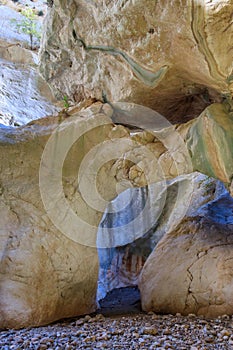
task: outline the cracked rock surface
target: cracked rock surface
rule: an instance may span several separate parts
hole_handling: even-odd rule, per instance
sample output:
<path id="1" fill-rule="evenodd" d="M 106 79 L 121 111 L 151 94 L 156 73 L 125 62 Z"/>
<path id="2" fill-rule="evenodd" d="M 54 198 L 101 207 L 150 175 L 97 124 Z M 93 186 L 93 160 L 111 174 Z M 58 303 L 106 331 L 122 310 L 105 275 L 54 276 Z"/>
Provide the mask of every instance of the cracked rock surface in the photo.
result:
<path id="1" fill-rule="evenodd" d="M 142 104 L 160 112 L 172 121 L 181 121 L 188 120 L 198 115 L 208 105 L 221 99 L 221 94 L 232 94 L 233 71 L 232 58 L 233 27 L 232 22 L 233 2 L 229 0 L 205 1 L 185 0 L 179 1 L 175 0 L 169 1 L 165 0 L 155 1 L 148 0 L 124 1 L 110 1 L 104 0 L 100 2 L 79 0 L 66 1 L 60 0 L 55 0 L 48 14 L 45 34 L 42 41 L 41 60 L 41 71 L 46 80 L 52 85 L 58 97 L 62 98 L 65 94 L 77 102 L 88 97 L 94 97 L 101 99 L 104 92 L 110 101 L 124 101 Z"/>
<path id="2" fill-rule="evenodd" d="M 226 201 L 226 206 L 230 205 L 231 211 L 231 221 L 226 216 L 224 221 L 222 216 L 211 218 L 204 215 L 195 215 L 191 217 L 186 217 L 173 231 L 166 233 L 148 259 L 145 264 L 140 277 L 139 286 L 141 293 L 143 310 L 159 312 L 168 312 L 173 313 L 180 312 L 185 315 L 192 313 L 209 317 L 213 317 L 224 314 L 233 314 L 233 300 L 232 296 L 233 280 L 232 266 L 233 254 L 233 224 L 232 217 L 233 201 L 229 203 L 227 199 L 223 198 L 219 200 Z M 217 204 L 214 200 L 213 207 Z M 210 203 L 208 210 L 210 210 Z"/>
<path id="3" fill-rule="evenodd" d="M 62 113 L 55 117 L 45 118 L 16 129 L 12 128 L 0 128 L 0 135 L 0 228 L 1 246 L 0 281 L 1 285 L 0 314 L 0 327 L 4 328 L 42 325 L 62 318 L 75 316 L 93 312 L 96 308 L 96 295 L 99 266 L 97 248 L 109 248 L 109 240 L 103 239 L 97 240 L 97 232 L 99 224 L 109 201 L 130 187 L 138 187 L 162 181 L 193 172 L 191 157 L 188 165 L 185 156 L 187 152 L 183 138 L 187 133 L 187 129 L 196 125 L 188 123 L 176 133 L 174 126 L 159 130 L 155 135 L 147 131 L 132 132 L 122 125 L 114 125 L 112 121 L 113 109 L 110 105 L 97 102 L 80 111 L 77 106 Z M 164 244 L 164 238 L 146 262 L 141 284 L 143 308 L 148 309 L 147 303 L 153 300 L 153 291 L 158 287 L 160 292 L 164 282 L 166 291 L 172 286 L 171 294 L 168 299 L 176 298 L 175 282 L 181 283 L 183 292 L 178 311 L 188 310 L 198 312 L 202 307 L 204 313 L 212 315 L 212 308 L 206 308 L 206 297 L 214 305 L 213 311 L 219 314 L 231 312 L 230 294 L 227 286 L 231 287 L 231 259 L 226 263 L 224 259 L 231 256 L 232 223 L 230 217 L 231 211 L 227 210 L 227 222 L 222 211 L 217 223 L 205 221 L 199 212 L 195 217 L 201 217 L 200 224 L 192 217 L 187 235 L 183 221 L 174 237 L 165 232 L 165 236 L 174 248 L 161 256 L 161 260 L 153 262 L 154 257 Z M 209 248 L 209 241 L 215 248 L 199 261 L 207 262 L 202 271 L 207 270 L 208 280 L 203 279 L 197 287 L 201 290 L 208 291 L 208 297 L 201 295 L 197 309 L 193 299 L 187 300 L 191 271 L 190 267 L 198 252 Z M 193 194 L 188 182 L 179 191 L 182 200 L 178 212 L 172 215 L 169 209 L 168 221 L 175 223 L 188 204 L 185 198 L 187 194 Z M 117 112 L 124 115 L 127 110 L 131 116 L 139 110 L 136 104 L 125 104 Z M 171 285 L 171 267 L 179 266 L 179 258 L 185 273 L 175 272 L 176 280 Z M 214 181 L 203 180 L 203 184 L 211 193 L 205 197 L 212 200 L 211 189 L 215 187 Z M 185 250 L 185 255 L 178 251 L 187 244 L 190 251 L 194 250 L 192 257 Z M 196 132 L 189 134 L 189 142 L 195 144 Z M 216 138 L 220 146 L 222 133 L 215 132 Z M 164 299 L 165 312 L 170 312 L 169 303 Z M 215 214 L 211 207 L 205 207 L 205 212 Z M 232 199 L 228 196 L 225 205 L 230 207 Z M 215 249 L 218 259 L 213 263 Z M 208 270 L 209 262 L 215 274 Z M 160 162 L 162 173 L 158 171 L 158 162 Z M 218 130 L 220 126 L 216 122 L 214 130 Z M 219 284 L 215 284 L 216 277 L 220 279 Z M 225 143 L 226 150 L 230 149 L 229 144 Z M 115 242 L 114 246 L 125 244 Z M 162 279 L 157 283 L 158 275 Z M 186 280 L 180 282 L 180 276 Z M 133 241 L 140 237 L 135 235 Z M 132 232 L 136 230 L 127 233 L 129 238 Z M 139 112 L 144 109 L 140 105 Z M 207 289 L 209 283 L 212 289 Z M 185 223 L 190 222 L 187 217 Z M 217 245 L 224 244 L 224 248 Z"/>

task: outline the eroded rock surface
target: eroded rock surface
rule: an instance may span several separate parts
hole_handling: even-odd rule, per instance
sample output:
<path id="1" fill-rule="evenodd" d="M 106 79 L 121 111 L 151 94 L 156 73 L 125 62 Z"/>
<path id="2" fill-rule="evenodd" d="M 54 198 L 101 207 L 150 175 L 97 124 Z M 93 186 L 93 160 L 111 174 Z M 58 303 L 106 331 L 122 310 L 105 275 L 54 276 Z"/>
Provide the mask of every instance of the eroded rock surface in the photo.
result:
<path id="1" fill-rule="evenodd" d="M 53 87 L 59 97 L 67 95 L 76 102 L 91 96 L 102 99 L 103 92 L 112 101 L 130 101 L 148 106 L 174 121 L 186 120 L 198 115 L 209 103 L 221 101 L 221 95 L 231 94 L 233 77 L 232 52 L 233 33 L 232 18 L 233 5 L 231 0 L 203 1 L 188 0 L 180 1 L 158 1 L 154 2 L 150 0 L 124 1 L 102 1 L 98 4 L 94 1 L 73 0 L 68 3 L 67 1 L 55 0 L 49 12 L 45 35 L 43 39 L 41 55 L 41 71 L 46 79 Z"/>
<path id="2" fill-rule="evenodd" d="M 44 117 L 45 116 L 57 114 L 60 108 L 55 105 L 56 101 L 51 92 L 50 88 L 41 76 L 37 72 L 36 66 L 28 65 L 27 62 L 27 57 L 31 58 L 31 56 L 27 49 L 23 54 L 22 50 L 18 55 L 19 60 L 22 59 L 23 63 L 13 63 L 0 58 L 0 73 L 1 77 L 0 82 L 0 123 L 6 125 L 22 125 L 26 124 L 32 120 Z M 12 47 L 15 56 L 18 50 Z"/>
<path id="3" fill-rule="evenodd" d="M 233 201 L 229 194 L 223 194 L 220 197 L 194 211 L 191 216 L 188 216 L 173 230 L 164 235 L 164 236 L 148 259 L 142 271 L 139 284 L 142 300 L 142 306 L 144 310 L 151 310 L 162 313 L 181 313 L 185 315 L 192 313 L 209 317 L 215 317 L 220 315 L 233 313 L 233 299 L 232 295 L 233 279 L 232 269 L 233 249 Z"/>
<path id="4" fill-rule="evenodd" d="M 178 177 L 162 184 L 153 184 L 143 188 L 132 188 L 122 193 L 113 201 L 108 206 L 100 224 L 97 235 L 99 242 L 104 241 L 109 248 L 98 250 L 100 264 L 99 271 L 98 294 L 98 299 L 103 298 L 107 292 L 115 288 L 138 285 L 138 279 L 141 271 L 148 257 L 161 239 L 168 231 L 174 228 L 186 217 L 193 215 L 195 216 L 197 210 L 205 205 L 205 209 L 202 209 L 207 217 L 216 217 L 223 220 L 224 213 L 231 211 L 231 207 L 227 210 L 227 202 L 220 211 L 222 201 L 217 201 L 224 193 L 227 197 L 227 192 L 223 184 L 213 179 L 198 173 L 194 173 L 187 175 Z M 215 206 L 205 204 L 214 200 L 216 201 Z M 135 239 L 136 232 L 140 232 L 141 236 Z M 107 231 L 101 231 L 103 227 Z"/>
<path id="5" fill-rule="evenodd" d="M 124 173 L 128 171 L 127 167 L 118 169 L 114 163 L 126 153 L 131 154 L 136 164 L 142 161 L 142 154 L 146 146 L 131 140 L 129 131 L 121 126 L 114 126 L 109 116 L 112 112 L 111 108 L 98 103 L 67 119 L 67 114 L 40 120 L 18 129 L 8 128 L 0 128 L 0 167 L 1 223 L 0 227 L 1 245 L 0 286 L 1 290 L 0 313 L 0 328 L 34 326 L 51 322 L 57 319 L 89 313 L 95 310 L 96 304 L 95 300 L 98 275 L 98 259 L 96 247 L 96 232 L 108 200 L 116 196 L 116 183 L 121 182 L 120 191 L 137 183 L 133 181 L 125 183 Z M 96 188 L 104 195 L 106 200 L 96 199 L 94 190 Z M 93 182 L 93 177 L 98 174 L 97 180 Z M 96 201 L 94 207 L 89 200 Z M 96 168 L 96 175 L 91 171 Z M 147 160 L 144 167 L 149 166 Z M 133 165 L 129 161 L 128 166 Z"/>
<path id="6" fill-rule="evenodd" d="M 132 131 L 121 125 L 114 125 L 112 121 L 116 108 L 106 104 L 96 103 L 80 111 L 77 107 L 58 116 L 39 120 L 19 129 L 7 128 L 0 129 L 0 167 L 1 223 L 0 227 L 1 243 L 0 287 L 1 291 L 0 311 L 1 317 L 0 327 L 15 327 L 32 326 L 48 323 L 60 318 L 80 315 L 94 311 L 98 276 L 98 260 L 96 247 L 102 248 L 117 246 L 114 236 L 111 246 L 111 237 L 107 236 L 97 240 L 97 229 L 109 202 L 122 192 L 131 187 L 140 187 L 156 183 L 164 183 L 168 180 L 182 174 L 192 173 L 192 157 L 187 160 L 188 151 L 184 141 L 193 122 L 179 128 L 179 133 L 173 125 L 157 131 Z M 143 107 L 131 104 L 118 105 L 117 113 L 124 116 L 143 111 Z M 170 211 L 166 222 L 173 224 L 182 211 L 180 206 L 178 212 L 174 201 L 174 217 Z M 181 187 L 182 191 L 177 194 L 185 202 L 182 208 L 186 210 L 186 187 Z M 141 238 L 134 235 L 139 231 L 133 231 L 134 239 Z M 216 136 L 221 140 L 221 133 L 216 132 Z"/>

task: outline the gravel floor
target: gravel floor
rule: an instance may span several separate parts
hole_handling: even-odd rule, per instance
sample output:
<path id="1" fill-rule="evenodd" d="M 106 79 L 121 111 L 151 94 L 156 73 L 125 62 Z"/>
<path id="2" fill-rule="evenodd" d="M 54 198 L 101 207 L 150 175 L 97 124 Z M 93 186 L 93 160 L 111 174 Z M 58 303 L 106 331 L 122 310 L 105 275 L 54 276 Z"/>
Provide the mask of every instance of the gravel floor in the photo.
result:
<path id="1" fill-rule="evenodd" d="M 102 314 L 64 321 L 52 325 L 31 329 L 1 331 L 0 336 L 0 350 L 15 349 L 53 349 L 58 350 L 63 349 L 67 350 L 76 349 L 166 349 L 188 349 L 192 350 L 201 349 L 233 349 L 233 318 L 226 316 L 211 320 L 207 320 L 201 317 L 197 318 L 192 315 L 185 317 L 180 316 L 147 314 L 140 313 L 136 315 L 114 316 L 105 318 Z"/>

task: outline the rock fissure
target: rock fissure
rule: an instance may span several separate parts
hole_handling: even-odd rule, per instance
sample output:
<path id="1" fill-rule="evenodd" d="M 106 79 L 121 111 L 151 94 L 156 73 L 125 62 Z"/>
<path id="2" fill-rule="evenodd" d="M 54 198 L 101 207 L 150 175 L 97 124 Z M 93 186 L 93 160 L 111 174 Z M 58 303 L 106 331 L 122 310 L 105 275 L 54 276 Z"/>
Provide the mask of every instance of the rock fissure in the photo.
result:
<path id="1" fill-rule="evenodd" d="M 163 79 L 169 68 L 169 66 L 167 65 L 162 66 L 157 72 L 153 72 L 150 70 L 144 68 L 133 59 L 127 54 L 125 52 L 110 46 L 96 45 L 86 45 L 83 39 L 79 38 L 75 39 L 79 42 L 86 51 L 90 51 L 91 50 L 104 52 L 110 54 L 114 56 L 120 56 L 127 62 L 134 73 L 137 77 L 139 79 L 146 85 L 147 85 L 152 88 L 155 88 L 160 82 Z"/>

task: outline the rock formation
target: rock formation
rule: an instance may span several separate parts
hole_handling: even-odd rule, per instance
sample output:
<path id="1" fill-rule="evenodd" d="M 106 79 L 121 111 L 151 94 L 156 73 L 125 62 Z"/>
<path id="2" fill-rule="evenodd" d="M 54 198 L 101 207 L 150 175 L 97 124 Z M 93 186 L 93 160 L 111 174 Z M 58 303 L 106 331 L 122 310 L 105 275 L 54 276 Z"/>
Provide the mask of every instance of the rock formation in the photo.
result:
<path id="1" fill-rule="evenodd" d="M 142 306 L 144 310 L 151 310 L 160 313 L 170 313 L 174 314 L 178 312 L 185 315 L 192 313 L 209 317 L 216 317 L 220 315 L 229 314 L 233 314 L 233 298 L 232 294 L 233 280 L 232 268 L 233 250 L 233 217 L 232 213 L 233 205 L 233 199 L 227 195 L 223 195 L 219 199 L 208 204 L 208 211 L 205 205 L 204 214 L 200 207 L 195 216 L 185 218 L 176 228 L 165 235 L 164 236 L 146 262 L 142 272 L 139 284 L 142 300 Z"/>
<path id="2" fill-rule="evenodd" d="M 100 2 L 79 0 L 66 1 L 56 0 L 49 12 L 45 35 L 42 42 L 41 59 L 41 72 L 61 99 L 65 94 L 75 101 L 79 101 L 91 96 L 101 99 L 104 91 L 110 101 L 124 101 L 138 103 L 156 110 L 172 120 L 183 121 L 198 115 L 208 105 L 213 102 L 220 102 L 222 95 L 226 96 L 232 92 L 233 73 L 232 56 L 233 29 L 231 16 L 233 9 L 233 5 L 231 0 L 204 1 L 188 0 L 179 1 L 175 0 L 169 1 L 163 0 L 157 1 L 145 0 L 127 1 L 123 0 L 115 1 L 104 0 Z"/>
<path id="3" fill-rule="evenodd" d="M 98 250 L 99 260 L 100 265 L 99 270 L 98 293 L 98 299 L 102 299 L 112 289 L 117 288 L 138 285 L 138 279 L 145 262 L 158 243 L 165 234 L 175 228 L 185 217 L 189 217 L 205 204 L 210 202 L 217 198 L 225 192 L 224 185 L 212 178 L 196 173 L 180 176 L 161 185 L 161 183 L 150 185 L 146 187 L 129 189 L 120 194 L 114 201 L 110 202 L 100 223 L 97 235 L 97 242 L 105 241 L 105 244 L 108 248 Z M 138 239 L 134 239 L 134 233 L 140 231 L 141 235 Z M 227 211 L 227 205 L 225 205 L 223 210 Z M 111 242 L 111 247 L 106 244 Z M 157 266 L 152 266 L 157 271 Z M 159 269 L 163 269 L 162 265 Z"/>
<path id="4" fill-rule="evenodd" d="M 38 52 L 32 51 L 28 49 L 29 45 L 29 35 L 18 33 L 16 24 L 20 24 L 24 17 L 18 12 L 6 6 L 0 4 L 0 18 L 2 25 L 0 28 L 0 115 L 0 124 L 8 126 L 20 125 L 25 124 L 32 120 L 57 113 L 59 109 L 54 103 L 57 103 L 46 81 L 38 73 Z M 21 10 L 19 2 L 15 7 Z M 12 20 L 17 22 L 13 25 Z M 37 39 L 36 45 L 39 44 Z M 24 6 L 27 4 L 24 1 Z M 9 2 L 6 3 L 10 6 Z"/>
<path id="5" fill-rule="evenodd" d="M 109 201 L 129 187 L 139 187 L 158 182 L 160 190 L 166 190 L 166 179 L 175 177 L 181 173 L 192 173 L 192 158 L 186 159 L 184 139 L 196 124 L 190 123 L 178 133 L 173 126 L 155 131 L 155 135 L 147 131 L 132 132 L 120 125 L 115 126 L 112 122 L 116 107 L 105 104 L 97 103 L 79 112 L 75 109 L 63 117 L 47 118 L 18 129 L 1 129 L 1 170 L 0 174 L 1 194 L 1 223 L 0 227 L 2 244 L 1 259 L 1 327 L 18 327 L 48 323 L 60 318 L 79 315 L 96 310 L 95 302 L 98 274 L 98 260 L 96 247 L 107 248 L 126 244 L 107 236 L 97 240 L 96 234 L 100 221 Z M 177 198 L 183 198 L 185 204 L 184 208 L 174 206 L 174 216 L 170 215 L 169 220 L 174 223 L 174 219 L 185 214 L 187 203 L 183 186 L 178 187 Z M 124 116 L 126 112 L 130 115 L 143 110 L 142 106 L 122 104 L 120 109 L 117 103 L 117 114 Z M 129 242 L 133 233 L 133 240 L 143 237 L 140 229 L 128 233 Z M 159 215 L 162 202 L 154 201 L 155 209 Z M 221 140 L 221 133 L 216 132 L 216 136 Z"/>
<path id="6" fill-rule="evenodd" d="M 96 294 L 98 274 L 98 259 L 96 247 L 96 232 L 108 199 L 116 197 L 116 184 L 121 181 L 120 191 L 130 185 L 130 180 L 126 184 L 124 175 L 132 163 L 130 161 L 120 167 L 116 166 L 118 159 L 128 152 L 136 163 L 143 164 L 142 153 L 147 148 L 143 144 L 130 139 L 129 131 L 121 126 L 114 126 L 110 117 L 112 110 L 110 106 L 97 104 L 62 120 L 62 116 L 45 119 L 17 129 L 9 128 L 1 129 L 0 147 L 1 223 L 0 228 L 1 242 L 0 286 L 1 290 L 0 315 L 0 328 L 34 326 L 51 322 L 57 319 L 93 312 L 96 307 Z M 92 181 L 98 173 L 96 181 L 99 192 L 104 194 L 105 200 L 96 198 Z M 152 140 L 142 134 L 141 139 L 151 144 Z M 142 171 L 137 170 L 138 178 L 145 178 Z M 96 174 L 91 172 L 97 164 Z M 153 154 L 148 147 L 148 155 Z M 150 162 L 149 155 L 145 167 Z M 131 184 L 136 183 L 133 177 Z M 134 152 L 136 145 L 138 151 Z"/>
<path id="7" fill-rule="evenodd" d="M 61 100 L 67 95 L 68 102 L 84 102 L 73 108 L 68 107 L 56 117 L 46 118 L 19 128 L 0 128 L 0 230 L 1 244 L 0 283 L 0 327 L 19 327 L 45 324 L 61 318 L 85 314 L 95 310 L 98 273 L 105 278 L 106 270 L 114 271 L 116 255 L 122 259 L 124 284 L 137 279 L 145 259 L 136 259 L 129 246 L 133 241 L 135 250 L 146 236 L 150 250 L 158 244 L 145 263 L 140 278 L 143 309 L 162 312 L 201 313 L 212 317 L 224 313 L 233 313 L 232 290 L 232 212 L 232 201 L 213 179 L 198 180 L 194 187 L 190 186 L 194 170 L 221 181 L 233 195 L 233 107 L 232 103 L 233 83 L 232 45 L 233 39 L 232 13 L 233 5 L 231 0 L 204 1 L 186 0 L 158 1 L 142 0 L 94 1 L 75 0 L 67 1 L 55 0 L 50 3 L 40 55 L 40 71 Z M 127 195 L 135 193 L 132 187 L 137 187 L 139 196 L 152 193 L 148 207 L 142 205 L 148 226 L 145 231 L 140 230 L 143 226 L 140 221 L 129 228 L 127 220 L 114 211 L 119 198 L 127 199 Z M 112 213 L 112 222 L 123 222 L 121 235 L 117 235 L 105 225 Z M 15 46 L 0 51 L 8 59 L 15 57 Z M 134 261 L 130 277 L 125 275 L 128 261 Z M 32 60 L 22 49 L 18 59 Z M 99 271 L 98 250 L 104 253 L 100 259 L 103 269 Z M 157 224 L 150 222 L 149 217 L 161 220 Z M 127 219 L 131 219 L 134 210 L 131 204 L 131 211 Z M 163 195 L 168 188 L 168 203 Z M 190 199 L 192 204 L 191 211 L 187 212 Z M 115 254 L 110 262 L 108 252 Z M 108 203 L 118 197 L 113 205 Z M 216 207 L 222 209 L 216 215 Z M 114 277 L 110 287 L 114 286 Z"/>

